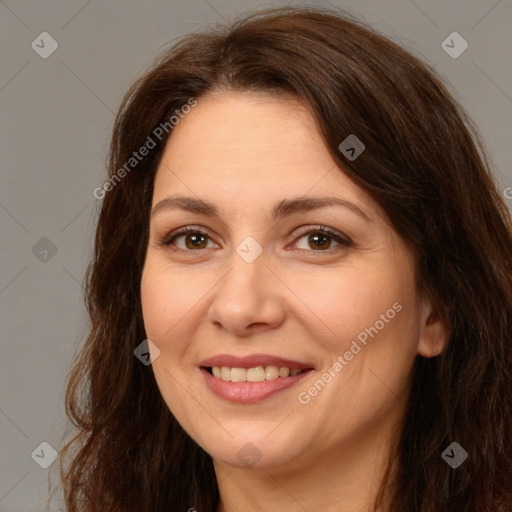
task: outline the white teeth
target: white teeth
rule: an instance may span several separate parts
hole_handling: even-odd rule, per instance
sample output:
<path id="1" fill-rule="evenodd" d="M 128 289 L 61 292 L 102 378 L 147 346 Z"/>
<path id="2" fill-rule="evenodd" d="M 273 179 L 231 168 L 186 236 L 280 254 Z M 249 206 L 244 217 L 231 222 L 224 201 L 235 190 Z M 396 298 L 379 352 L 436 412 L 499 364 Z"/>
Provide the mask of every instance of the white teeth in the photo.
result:
<path id="1" fill-rule="evenodd" d="M 231 369 L 228 367 L 222 367 L 221 370 L 221 376 L 222 380 L 229 381 L 230 381 L 231 375 Z"/>
<path id="2" fill-rule="evenodd" d="M 265 379 L 267 380 L 271 380 L 275 379 L 279 377 L 279 370 L 277 366 L 272 365 L 265 367 Z"/>
<path id="3" fill-rule="evenodd" d="M 230 372 L 231 374 L 231 382 L 243 382 L 247 380 L 247 370 L 243 368 L 231 368 Z"/>
<path id="4" fill-rule="evenodd" d="M 285 367 L 281 367 L 279 370 L 279 377 L 287 377 L 290 375 L 290 371 L 289 368 Z"/>
<path id="5" fill-rule="evenodd" d="M 295 376 L 300 374 L 304 371 L 300 369 L 295 369 L 291 370 L 287 367 L 279 367 L 274 365 L 270 365 L 265 367 L 259 366 L 247 369 L 243 368 L 217 367 L 216 366 L 212 367 L 212 373 L 214 377 L 227 381 L 234 382 L 262 382 L 266 380 L 274 380 L 278 378 L 285 378 L 289 376 Z"/>
<path id="6" fill-rule="evenodd" d="M 265 368 L 262 366 L 258 366 L 258 367 L 247 369 L 246 374 L 247 379 L 245 379 L 249 382 L 261 382 L 265 380 Z"/>

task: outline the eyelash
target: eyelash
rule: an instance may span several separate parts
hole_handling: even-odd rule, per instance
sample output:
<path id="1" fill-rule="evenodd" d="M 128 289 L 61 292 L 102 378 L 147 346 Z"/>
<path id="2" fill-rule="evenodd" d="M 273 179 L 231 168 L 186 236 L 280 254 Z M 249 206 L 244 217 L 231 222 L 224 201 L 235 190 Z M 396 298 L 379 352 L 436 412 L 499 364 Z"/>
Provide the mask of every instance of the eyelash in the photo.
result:
<path id="1" fill-rule="evenodd" d="M 352 242 L 345 236 L 322 225 L 319 225 L 298 234 L 297 241 L 307 235 L 316 234 L 320 233 L 329 237 L 341 245 L 339 245 L 333 249 L 321 250 L 309 250 L 301 249 L 311 253 L 332 253 L 352 245 Z M 178 252 L 187 253 L 198 252 L 205 249 L 190 250 L 192 249 L 183 249 L 173 246 L 172 245 L 174 241 L 182 235 L 193 234 L 199 234 L 207 237 L 211 240 L 208 234 L 202 230 L 192 226 L 188 226 L 166 236 L 160 243 L 161 246 L 172 247 L 172 250 Z"/>

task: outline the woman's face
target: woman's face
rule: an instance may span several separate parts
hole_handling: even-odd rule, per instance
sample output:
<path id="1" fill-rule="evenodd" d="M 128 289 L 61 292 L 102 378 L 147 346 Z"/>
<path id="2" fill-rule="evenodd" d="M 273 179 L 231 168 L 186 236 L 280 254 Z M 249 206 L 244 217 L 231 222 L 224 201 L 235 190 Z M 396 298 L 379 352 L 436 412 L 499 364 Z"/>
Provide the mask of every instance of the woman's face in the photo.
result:
<path id="1" fill-rule="evenodd" d="M 141 286 L 143 313 L 147 336 L 160 352 L 153 347 L 153 369 L 160 391 L 173 414 L 191 437 L 217 461 L 234 466 L 255 465 L 260 468 L 297 467 L 320 457 L 348 452 L 384 436 L 401 417 L 409 388 L 413 361 L 418 354 L 428 357 L 441 352 L 442 331 L 438 321 L 430 316 L 430 304 L 416 294 L 414 258 L 403 241 L 389 225 L 379 205 L 349 179 L 331 157 L 308 110 L 296 100 L 271 97 L 263 94 L 227 92 L 206 96 L 173 128 L 156 175 L 150 225 L 150 237 Z"/>

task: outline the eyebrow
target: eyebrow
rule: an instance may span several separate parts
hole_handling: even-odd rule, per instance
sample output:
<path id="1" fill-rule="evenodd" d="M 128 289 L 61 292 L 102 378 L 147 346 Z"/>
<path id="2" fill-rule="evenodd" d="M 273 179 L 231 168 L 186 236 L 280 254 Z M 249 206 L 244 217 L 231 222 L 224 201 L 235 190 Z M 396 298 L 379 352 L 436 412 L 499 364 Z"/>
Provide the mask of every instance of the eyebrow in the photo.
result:
<path id="1" fill-rule="evenodd" d="M 360 207 L 353 203 L 344 199 L 335 197 L 324 197 L 308 198 L 301 197 L 290 199 L 284 199 L 278 202 L 273 206 L 271 216 L 275 220 L 289 216 L 296 213 L 301 213 L 334 206 L 347 208 L 367 221 L 373 223 L 374 221 Z M 183 196 L 171 196 L 162 200 L 154 206 L 151 213 L 151 217 L 163 211 L 179 209 L 220 219 L 219 211 L 216 205 L 203 199 Z"/>

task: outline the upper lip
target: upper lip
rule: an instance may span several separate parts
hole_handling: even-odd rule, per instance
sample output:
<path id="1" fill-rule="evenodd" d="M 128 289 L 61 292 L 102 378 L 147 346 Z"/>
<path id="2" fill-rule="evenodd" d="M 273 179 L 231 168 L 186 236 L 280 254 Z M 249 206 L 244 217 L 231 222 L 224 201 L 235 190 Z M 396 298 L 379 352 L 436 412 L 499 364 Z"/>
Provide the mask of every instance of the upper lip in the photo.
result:
<path id="1" fill-rule="evenodd" d="M 281 357 L 264 354 L 256 354 L 243 357 L 238 357 L 227 354 L 221 354 L 209 358 L 201 362 L 199 366 L 208 368 L 213 367 L 248 368 L 253 368 L 259 366 L 268 366 L 272 365 L 280 367 L 286 367 L 290 369 L 299 369 L 304 370 L 313 368 L 312 364 L 303 363 L 286 359 Z"/>

